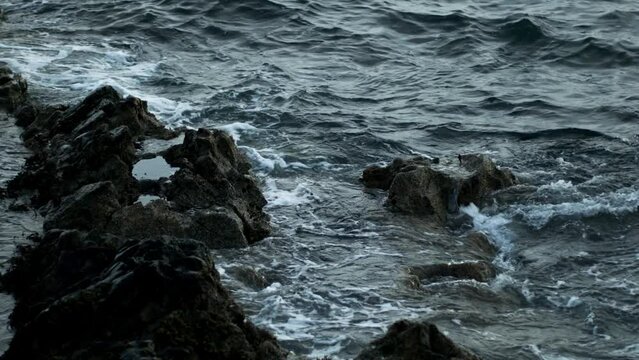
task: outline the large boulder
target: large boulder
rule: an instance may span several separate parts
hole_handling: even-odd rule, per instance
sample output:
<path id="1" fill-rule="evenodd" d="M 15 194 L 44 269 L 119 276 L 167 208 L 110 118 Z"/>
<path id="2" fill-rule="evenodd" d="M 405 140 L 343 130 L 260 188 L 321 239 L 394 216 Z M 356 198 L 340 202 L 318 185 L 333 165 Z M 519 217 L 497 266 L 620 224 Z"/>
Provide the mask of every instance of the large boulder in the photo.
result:
<path id="1" fill-rule="evenodd" d="M 201 129 L 196 131 L 186 131 L 183 143 L 172 147 L 164 154 L 164 158 L 172 166 L 182 168 L 173 175 L 166 191 L 167 199 L 175 203 L 177 207 L 182 209 L 195 208 L 205 209 L 215 205 L 229 208 L 242 220 L 244 237 L 250 244 L 259 241 L 270 234 L 269 216 L 262 210 L 267 203 L 255 180 L 249 173 L 250 167 L 248 160 L 237 148 L 232 138 L 222 131 Z"/>
<path id="2" fill-rule="evenodd" d="M 163 127 L 147 109 L 146 103 L 136 98 L 122 98 L 112 87 L 102 87 L 76 105 L 49 107 L 25 101 L 17 111 L 19 123 L 27 128 L 21 136 L 34 154 L 27 161 L 20 174 L 10 182 L 6 193 L 11 196 L 31 196 L 31 203 L 46 215 L 43 237 L 34 237 L 33 245 L 19 246 L 8 272 L 1 277 L 2 288 L 15 296 L 16 306 L 9 320 L 16 334 L 2 359 L 284 359 L 285 354 L 274 337 L 251 323 L 223 287 L 210 255 L 210 248 L 241 247 L 268 234 L 268 218 L 262 211 L 265 201 L 257 185 L 248 172 L 248 163 L 227 135 L 205 131 L 187 133 L 185 143 L 168 151 L 181 168 L 171 181 L 140 182 L 132 175 L 133 164 L 139 159 L 137 151 L 145 137 L 165 139 L 176 135 Z M 136 203 L 140 191 L 168 198 L 173 201 L 157 200 L 147 205 Z"/>
<path id="3" fill-rule="evenodd" d="M 44 230 L 57 229 L 70 229 L 87 230 L 100 229 L 109 224 L 112 214 L 120 208 L 120 204 L 117 199 L 116 189 L 111 182 L 99 182 L 83 186 L 75 193 L 64 198 L 59 207 L 46 218 L 43 225 Z"/>
<path id="4" fill-rule="evenodd" d="M 366 187 L 389 189 L 387 204 L 391 207 L 407 213 L 430 216 L 442 222 L 448 220 L 448 214 L 457 212 L 459 206 L 472 204 L 481 205 L 482 201 L 494 191 L 514 185 L 516 180 L 512 173 L 506 169 L 500 169 L 486 155 L 461 155 L 456 159 L 446 159 L 442 161 L 433 161 L 429 159 L 419 158 L 408 160 L 396 160 L 386 167 L 371 167 L 365 170 L 362 179 Z"/>
<path id="5" fill-rule="evenodd" d="M 36 191 L 35 205 L 41 205 L 51 200 L 56 201 L 63 197 L 71 194 L 85 185 L 101 181 L 110 181 L 117 190 L 119 199 L 124 203 L 130 202 L 138 196 L 134 181 L 131 175 L 132 165 L 135 159 L 134 139 L 128 127 L 124 126 L 109 129 L 107 124 L 103 124 L 95 129 L 81 134 L 76 137 L 69 137 L 58 134 L 49 140 L 49 146 L 35 153 L 28 161 L 21 173 L 9 183 L 9 190 L 15 193 L 27 191 Z"/>
<path id="6" fill-rule="evenodd" d="M 406 320 L 401 320 L 390 326 L 386 334 L 381 338 L 374 341 L 363 351 L 358 355 L 357 360 L 436 360 L 479 360 L 480 358 L 470 352 L 459 347 L 451 340 L 440 332 L 436 326 L 427 322 L 414 322 Z"/>
<path id="7" fill-rule="evenodd" d="M 62 106 L 54 107 L 38 106 L 33 103 L 24 104 L 18 111 L 18 118 L 26 128 L 22 136 L 25 143 L 34 153 L 25 166 L 23 170 L 8 186 L 9 192 L 16 195 L 22 192 L 35 192 L 33 199 L 34 205 L 40 206 L 50 201 L 58 201 L 63 197 L 71 194 L 84 185 L 100 181 L 111 181 L 115 187 L 122 203 L 132 203 L 138 196 L 136 185 L 131 173 L 136 157 L 136 144 L 145 137 L 150 136 L 163 139 L 175 136 L 174 132 L 165 128 L 148 110 L 145 102 L 136 98 L 122 98 L 114 88 L 107 86 L 96 90 L 75 106 L 69 107 Z"/>
<path id="8" fill-rule="evenodd" d="M 203 210 L 194 210 L 187 213 L 182 213 L 174 210 L 169 203 L 163 200 L 155 200 L 146 205 L 139 203 L 126 207 L 113 214 L 108 227 L 106 231 L 111 234 L 132 239 L 144 239 L 162 236 L 169 236 L 175 238 L 188 238 L 201 241 L 211 249 L 230 248 L 239 248 L 249 246 L 243 232 L 243 225 L 239 217 L 229 209 L 221 207 L 214 207 Z"/>
<path id="9" fill-rule="evenodd" d="M 46 307 L 40 306 L 41 311 L 33 313 L 19 324 L 15 323 L 17 331 L 8 351 L 3 355 L 3 359 L 121 359 L 125 358 L 184 359 L 285 359 L 285 354 L 273 336 L 257 328 L 248 320 L 223 287 L 208 250 L 200 242 L 189 240 L 158 240 L 140 242 L 132 241 L 124 244 L 113 258 L 92 281 L 71 285 L 64 296 L 45 299 Z M 49 266 L 58 272 L 58 263 L 54 253 L 48 256 L 54 263 Z"/>

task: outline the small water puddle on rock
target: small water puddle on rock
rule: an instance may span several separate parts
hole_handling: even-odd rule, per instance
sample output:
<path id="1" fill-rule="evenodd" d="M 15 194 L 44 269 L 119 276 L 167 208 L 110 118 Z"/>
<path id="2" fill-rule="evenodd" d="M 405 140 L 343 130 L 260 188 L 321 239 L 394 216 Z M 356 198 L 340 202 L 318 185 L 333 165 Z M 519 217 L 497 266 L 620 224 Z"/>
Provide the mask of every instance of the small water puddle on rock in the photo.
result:
<path id="1" fill-rule="evenodd" d="M 140 204 L 144 206 L 145 206 L 149 204 L 150 202 L 163 199 L 162 197 L 154 195 L 140 195 L 137 200 L 136 202 L 142 203 Z"/>
<path id="2" fill-rule="evenodd" d="M 133 172 L 133 176 L 138 180 L 158 180 L 161 178 L 167 178 L 174 174 L 178 169 L 169 165 L 164 158 L 160 156 L 156 156 L 155 158 L 141 160 L 134 165 Z"/>

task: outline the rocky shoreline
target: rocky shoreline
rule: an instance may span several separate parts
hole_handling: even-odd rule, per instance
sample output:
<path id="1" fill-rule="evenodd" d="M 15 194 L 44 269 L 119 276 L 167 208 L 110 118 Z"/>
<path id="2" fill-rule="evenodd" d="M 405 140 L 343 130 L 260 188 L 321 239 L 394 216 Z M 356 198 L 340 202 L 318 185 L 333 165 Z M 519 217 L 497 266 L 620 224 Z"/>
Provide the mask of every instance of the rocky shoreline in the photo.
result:
<path id="1" fill-rule="evenodd" d="M 7 184 L 6 194 L 24 209 L 33 209 L 44 216 L 43 231 L 31 237 L 32 243 L 20 247 L 2 281 L 2 290 L 16 297 L 16 305 L 9 322 L 16 333 L 3 359 L 278 359 L 292 358 L 272 334 L 253 325 L 221 283 L 209 250 L 250 246 L 270 234 L 269 216 L 262 210 L 267 203 L 250 171 L 250 164 L 229 135 L 217 130 L 184 130 L 182 134 L 164 127 L 148 110 L 145 101 L 133 97 L 123 98 L 111 87 L 98 88 L 77 105 L 43 105 L 28 97 L 26 80 L 0 64 L 0 106 L 14 115 L 25 145 L 33 152 L 19 175 Z M 396 161 L 390 168 L 367 170 L 363 176 L 367 185 L 391 189 L 392 205 L 432 215 L 443 221 L 452 208 L 447 205 L 452 182 L 462 184 L 459 201 L 478 201 L 499 183 L 507 187 L 515 178 L 496 169 L 490 160 L 470 158 L 465 159 L 481 170 L 464 167 L 467 180 L 459 181 L 453 176 L 450 183 L 439 182 L 437 186 L 413 187 L 427 191 L 418 197 L 402 188 L 401 178 L 416 177 L 405 181 L 435 184 L 429 177 L 443 178 L 423 162 L 406 164 Z M 358 359 L 478 359 L 475 355 L 461 349 L 429 323 L 401 321 L 393 325 L 383 338 L 373 341 Z M 495 273 L 485 261 L 473 266 L 439 266 L 414 270 L 417 277 L 455 276 L 483 281 Z M 157 157 L 176 170 L 168 176 L 155 179 L 137 179 L 133 173 L 136 162 Z M 167 142 L 165 148 L 149 153 L 145 141 Z"/>

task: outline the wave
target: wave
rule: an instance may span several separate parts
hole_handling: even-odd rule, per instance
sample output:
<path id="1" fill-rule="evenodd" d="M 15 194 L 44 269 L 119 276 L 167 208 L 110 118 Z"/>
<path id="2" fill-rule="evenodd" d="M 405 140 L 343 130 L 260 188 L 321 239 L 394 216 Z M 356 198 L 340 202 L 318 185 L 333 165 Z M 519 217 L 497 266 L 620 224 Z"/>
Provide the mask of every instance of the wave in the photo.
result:
<path id="1" fill-rule="evenodd" d="M 445 139 L 465 137 L 475 137 L 479 138 L 486 137 L 510 137 L 522 141 L 540 139 L 565 138 L 565 137 L 578 138 L 597 138 L 616 139 L 616 138 L 594 130 L 579 128 L 565 128 L 541 130 L 532 132 L 524 132 L 500 130 L 472 130 L 464 129 L 460 123 L 449 123 L 444 125 L 439 125 L 432 127 L 427 127 L 427 131 L 431 134 L 441 139 Z"/>
<path id="2" fill-rule="evenodd" d="M 474 19 L 459 12 L 441 15 L 437 14 L 428 14 L 403 11 L 383 10 L 383 15 L 378 20 L 379 24 L 383 25 L 400 34 L 411 35 L 421 34 L 436 31 L 458 31 L 469 26 L 473 23 Z"/>
<path id="3" fill-rule="evenodd" d="M 620 42 L 616 42 L 612 43 L 605 40 L 592 37 L 587 37 L 583 39 L 567 42 L 558 47 L 553 51 L 541 57 L 541 59 L 570 66 L 581 67 L 594 67 L 598 68 L 621 67 L 634 66 L 639 64 L 639 47 L 633 47 L 627 46 Z"/>
<path id="4" fill-rule="evenodd" d="M 611 193 L 607 193 L 594 196 L 588 196 L 579 201 L 574 201 L 552 204 L 535 204 L 515 206 L 512 210 L 513 215 L 521 218 L 529 225 L 538 230 L 544 227 L 556 218 L 587 217 L 592 217 L 598 215 L 609 215 L 620 216 L 639 211 L 639 190 L 632 188 L 624 188 Z"/>
<path id="5" fill-rule="evenodd" d="M 498 26 L 497 34 L 498 38 L 509 41 L 512 44 L 532 44 L 539 41 L 554 41 L 554 36 L 548 26 L 543 23 L 540 19 L 536 19 L 525 16 L 504 23 Z"/>

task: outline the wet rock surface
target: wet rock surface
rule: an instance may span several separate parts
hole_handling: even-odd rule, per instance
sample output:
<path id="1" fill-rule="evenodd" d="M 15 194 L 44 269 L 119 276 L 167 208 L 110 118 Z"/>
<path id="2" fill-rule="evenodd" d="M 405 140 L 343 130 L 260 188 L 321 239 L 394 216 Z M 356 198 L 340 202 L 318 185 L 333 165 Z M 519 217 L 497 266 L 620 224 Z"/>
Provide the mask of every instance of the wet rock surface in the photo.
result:
<path id="1" fill-rule="evenodd" d="M 170 165 L 182 168 L 172 176 L 166 192 L 167 199 L 175 203 L 178 208 L 195 208 L 202 209 L 209 208 L 215 204 L 221 204 L 232 210 L 242 221 L 245 238 L 250 244 L 262 239 L 270 233 L 269 217 L 263 212 L 263 208 L 267 203 L 255 181 L 249 173 L 250 165 L 245 156 L 240 153 L 230 136 L 220 130 L 212 130 L 200 129 L 196 131 L 189 130 L 185 134 L 183 144 L 174 146 L 167 150 L 164 156 Z"/>
<path id="2" fill-rule="evenodd" d="M 479 357 L 459 347 L 451 340 L 440 332 L 436 326 L 427 322 L 414 322 L 405 320 L 401 320 L 390 326 L 386 334 L 382 337 L 372 342 L 369 347 L 359 354 L 356 360 L 377 360 L 381 359 L 394 360 L 413 360 L 417 359 L 430 360 L 446 360 L 450 359 L 463 360 L 479 360 Z"/>
<path id="3" fill-rule="evenodd" d="M 16 112 L 18 124 L 24 126 L 23 140 L 33 153 L 18 176 L 9 183 L 6 195 L 18 199 L 31 199 L 23 204 L 45 215 L 44 235 L 34 237 L 31 245 L 20 247 L 2 281 L 2 288 L 16 297 L 16 306 L 9 321 L 16 334 L 2 359 L 283 359 L 287 355 L 272 335 L 254 326 L 223 287 L 210 254 L 210 248 L 244 247 L 267 236 L 269 217 L 261 211 L 266 202 L 249 172 L 249 164 L 228 135 L 204 130 L 188 132 L 183 144 L 170 148 L 167 157 L 181 169 L 169 181 L 140 183 L 132 174 L 133 165 L 139 160 L 137 152 L 145 138 L 168 139 L 177 134 L 164 128 L 147 109 L 146 102 L 135 98 L 123 98 L 111 87 L 101 87 L 75 106 L 41 106 L 27 98 L 26 90 L 18 97 L 22 79 L 8 72 L 0 72 L 0 76 L 12 76 L 10 91 L 0 93 L 3 103 Z M 143 205 L 135 202 L 141 192 L 156 193 L 164 198 Z"/>
<path id="4" fill-rule="evenodd" d="M 90 358 L 109 359 L 126 358 L 127 354 L 143 352 L 145 356 L 136 358 L 187 359 L 281 359 L 285 357 L 274 336 L 253 326 L 222 286 L 206 246 L 196 240 L 178 240 L 170 238 L 142 241 L 124 241 L 86 235 L 61 233 L 58 237 L 48 236 L 39 247 L 50 247 L 48 254 L 30 254 L 31 260 L 16 271 L 25 271 L 18 281 L 7 284 L 16 293 L 29 298 L 33 305 L 20 301 L 12 318 L 12 324 L 17 330 L 11 346 L 3 358 L 8 359 L 86 359 Z M 52 289 L 41 289 L 46 284 L 54 285 Z M 41 274 L 40 268 L 48 269 L 47 274 Z M 35 277 L 24 277 L 24 275 L 40 275 Z M 34 265 L 38 268 L 23 269 Z"/>
<path id="5" fill-rule="evenodd" d="M 389 165 L 385 167 L 372 166 L 364 170 L 362 180 L 365 186 L 388 190 L 387 204 L 393 208 L 407 213 L 432 217 L 441 222 L 445 223 L 450 213 L 456 213 L 461 206 L 473 203 L 479 206 L 494 191 L 509 187 L 516 183 L 516 179 L 509 169 L 499 169 L 486 155 L 461 155 L 456 159 L 433 160 L 425 158 L 415 158 L 408 160 L 396 159 Z"/>

